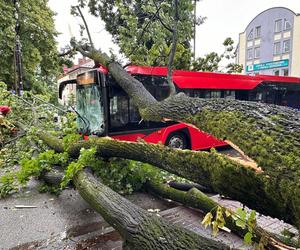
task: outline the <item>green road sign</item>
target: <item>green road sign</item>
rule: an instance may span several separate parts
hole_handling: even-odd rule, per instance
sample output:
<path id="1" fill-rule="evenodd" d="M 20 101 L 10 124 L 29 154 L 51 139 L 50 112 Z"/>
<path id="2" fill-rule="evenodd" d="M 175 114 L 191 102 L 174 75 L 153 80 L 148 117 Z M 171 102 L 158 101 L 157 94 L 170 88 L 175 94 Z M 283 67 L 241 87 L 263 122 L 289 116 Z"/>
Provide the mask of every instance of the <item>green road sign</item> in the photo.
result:
<path id="1" fill-rule="evenodd" d="M 283 67 L 287 67 L 289 64 L 289 60 L 287 59 L 283 60 L 275 61 L 263 63 L 250 65 L 247 66 L 246 69 L 247 72 L 263 70 L 268 69 Z"/>

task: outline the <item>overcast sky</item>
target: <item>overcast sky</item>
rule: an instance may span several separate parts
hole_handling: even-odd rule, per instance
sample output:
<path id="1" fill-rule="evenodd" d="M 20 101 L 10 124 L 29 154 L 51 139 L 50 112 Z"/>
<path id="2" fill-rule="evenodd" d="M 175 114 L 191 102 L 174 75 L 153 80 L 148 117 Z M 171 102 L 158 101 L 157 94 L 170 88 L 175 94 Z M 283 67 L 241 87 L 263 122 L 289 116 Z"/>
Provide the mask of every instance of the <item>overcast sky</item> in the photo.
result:
<path id="1" fill-rule="evenodd" d="M 239 33 L 243 32 L 250 21 L 257 15 L 268 8 L 275 7 L 286 7 L 297 13 L 300 13 L 300 0 L 253 0 L 249 1 L 241 0 L 203 0 L 197 4 L 197 15 L 206 16 L 207 20 L 202 25 L 197 28 L 196 43 L 196 55 L 201 56 L 212 51 L 222 52 L 223 48 L 222 44 L 226 37 L 232 37 L 237 44 Z M 70 14 L 70 6 L 76 4 L 77 0 L 49 0 L 49 5 L 57 14 L 55 18 L 56 20 L 56 28 L 61 34 L 58 38 L 59 45 L 62 47 L 68 43 L 72 35 L 79 36 L 79 23 L 81 23 L 81 19 L 72 17 Z M 117 47 L 112 43 L 110 35 L 105 31 L 103 22 L 98 18 L 93 17 L 86 12 L 85 15 L 95 44 L 104 51 L 108 52 L 111 47 L 117 53 Z"/>

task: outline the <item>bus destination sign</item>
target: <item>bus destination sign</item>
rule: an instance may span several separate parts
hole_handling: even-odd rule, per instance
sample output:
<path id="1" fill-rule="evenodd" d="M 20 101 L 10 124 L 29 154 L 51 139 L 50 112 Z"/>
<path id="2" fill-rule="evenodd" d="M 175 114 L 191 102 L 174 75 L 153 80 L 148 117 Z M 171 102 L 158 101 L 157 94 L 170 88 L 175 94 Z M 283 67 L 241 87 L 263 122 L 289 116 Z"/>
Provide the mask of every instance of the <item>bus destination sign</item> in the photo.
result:
<path id="1" fill-rule="evenodd" d="M 289 64 L 289 60 L 287 59 L 284 60 L 274 61 L 264 63 L 248 65 L 246 68 L 246 70 L 247 72 L 263 70 L 282 67 L 287 67 Z"/>

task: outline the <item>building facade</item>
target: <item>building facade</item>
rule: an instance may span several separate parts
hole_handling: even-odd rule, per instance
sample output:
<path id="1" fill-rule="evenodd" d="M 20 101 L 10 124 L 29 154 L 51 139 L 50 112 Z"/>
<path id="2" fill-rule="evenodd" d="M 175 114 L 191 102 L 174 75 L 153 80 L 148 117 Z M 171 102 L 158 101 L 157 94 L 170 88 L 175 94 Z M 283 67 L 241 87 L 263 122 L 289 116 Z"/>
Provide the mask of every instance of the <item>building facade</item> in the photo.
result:
<path id="1" fill-rule="evenodd" d="M 263 74 L 268 75 L 293 76 L 300 77 L 300 15 L 295 13 L 289 9 L 282 7 L 274 7 L 264 11 L 258 15 L 249 23 L 244 32 L 239 34 L 239 42 L 237 50 L 237 63 L 243 65 L 243 73 L 249 75 Z"/>

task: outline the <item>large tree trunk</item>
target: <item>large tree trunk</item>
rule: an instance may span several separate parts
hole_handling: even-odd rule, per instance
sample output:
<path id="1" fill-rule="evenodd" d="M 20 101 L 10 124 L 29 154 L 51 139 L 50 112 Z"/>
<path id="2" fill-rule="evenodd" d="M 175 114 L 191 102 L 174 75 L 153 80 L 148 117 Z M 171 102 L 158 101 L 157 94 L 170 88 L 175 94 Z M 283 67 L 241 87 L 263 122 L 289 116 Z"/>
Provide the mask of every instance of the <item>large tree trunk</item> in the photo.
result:
<path id="1" fill-rule="evenodd" d="M 125 199 L 97 180 L 96 180 L 94 176 L 85 170 L 77 173 L 73 180 L 76 187 L 82 197 L 98 212 L 103 216 L 105 220 L 119 232 L 125 241 L 125 249 L 146 249 L 181 249 L 204 249 L 229 249 L 227 246 L 219 242 L 202 237 L 190 231 L 169 223 L 163 219 L 144 210 Z"/>
<path id="2" fill-rule="evenodd" d="M 200 152 L 187 150 L 175 150 L 157 144 L 137 143 L 117 141 L 109 138 L 98 138 L 87 141 L 80 142 L 71 146 L 69 152 L 72 157 L 77 157 L 81 148 L 85 148 L 96 147 L 98 155 L 102 157 L 118 157 L 146 162 L 175 174 L 186 178 L 209 188 L 211 191 L 226 195 L 242 202 L 251 208 L 263 213 L 282 219 L 295 225 L 299 222 L 299 216 L 300 206 L 292 206 L 293 202 L 297 202 L 298 196 L 287 194 L 284 196 L 280 194 L 279 190 L 278 181 L 275 176 L 270 176 L 266 171 L 257 173 L 254 169 L 248 168 L 217 153 Z M 285 203 L 286 196 L 291 197 L 290 203 Z M 298 183 L 290 181 L 289 184 L 297 187 Z"/>

